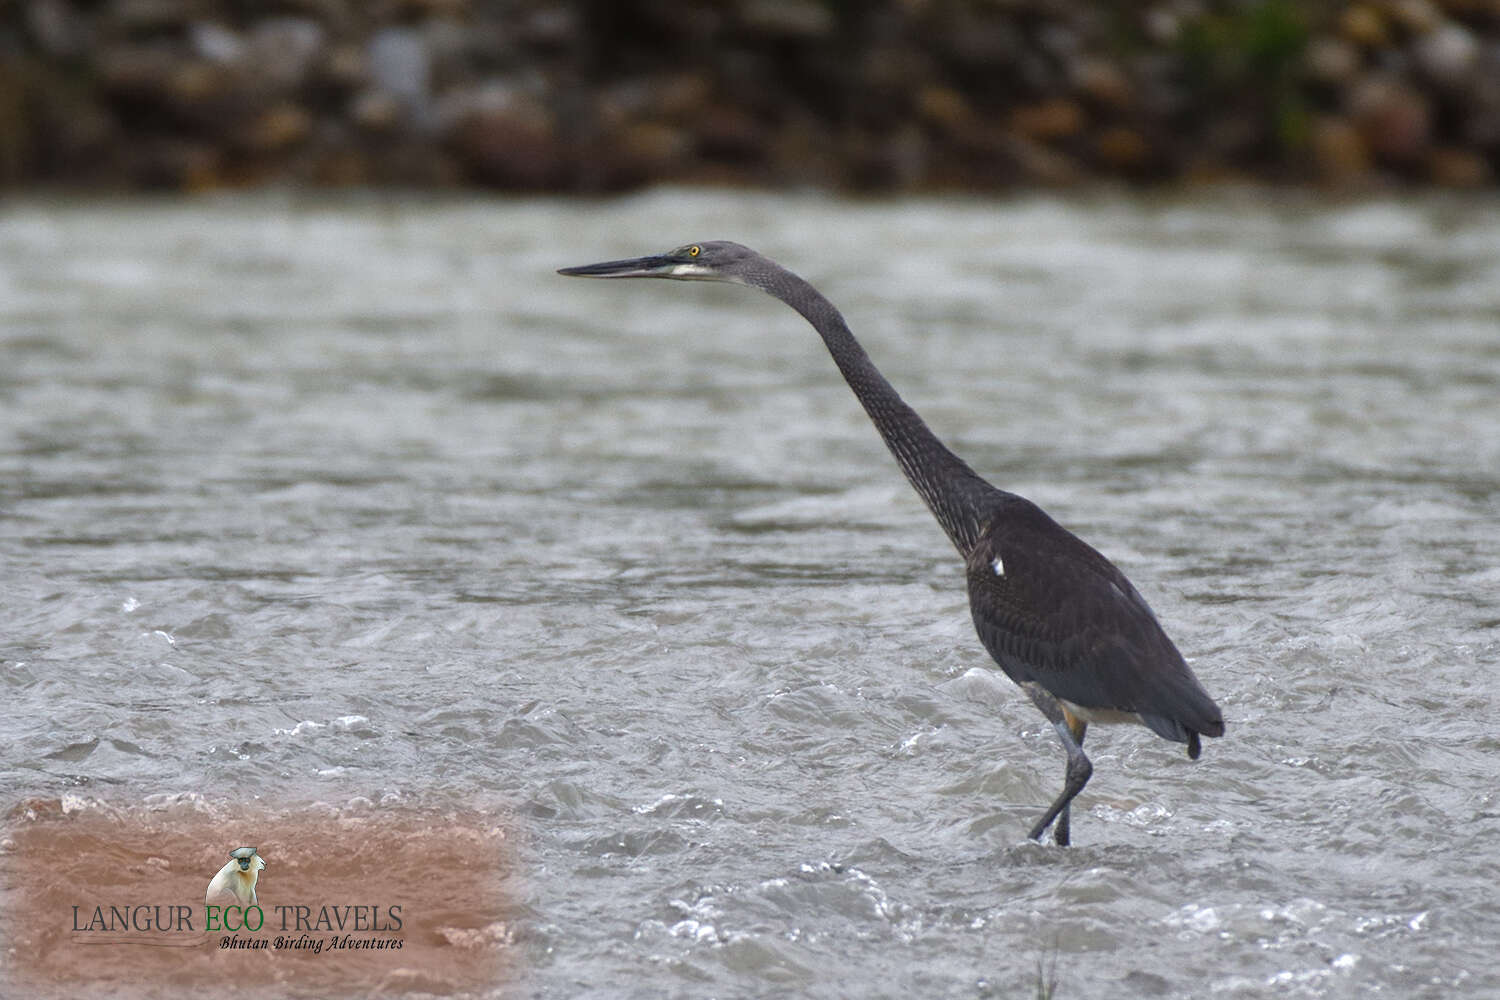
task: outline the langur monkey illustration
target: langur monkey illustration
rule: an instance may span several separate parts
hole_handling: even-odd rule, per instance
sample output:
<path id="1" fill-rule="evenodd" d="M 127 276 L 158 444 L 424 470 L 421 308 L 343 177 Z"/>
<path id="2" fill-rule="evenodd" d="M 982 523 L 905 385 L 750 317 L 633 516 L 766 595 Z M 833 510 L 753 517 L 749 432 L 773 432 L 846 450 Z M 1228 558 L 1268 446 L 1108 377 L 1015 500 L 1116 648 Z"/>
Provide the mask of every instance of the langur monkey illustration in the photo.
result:
<path id="1" fill-rule="evenodd" d="M 264 859 L 258 855 L 255 847 L 242 847 L 230 852 L 230 861 L 223 866 L 209 883 L 205 898 L 205 903 L 236 903 L 242 907 L 257 905 L 256 886 L 259 872 L 267 866 Z"/>

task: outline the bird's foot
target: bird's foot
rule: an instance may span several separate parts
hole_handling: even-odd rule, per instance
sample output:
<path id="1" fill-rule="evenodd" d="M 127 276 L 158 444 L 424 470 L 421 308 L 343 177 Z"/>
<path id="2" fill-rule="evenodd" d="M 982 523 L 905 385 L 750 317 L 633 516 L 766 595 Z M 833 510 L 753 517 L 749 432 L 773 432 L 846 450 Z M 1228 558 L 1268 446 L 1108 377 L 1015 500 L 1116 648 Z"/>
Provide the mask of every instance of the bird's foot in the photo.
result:
<path id="1" fill-rule="evenodd" d="M 1053 817 L 1044 815 L 1033 827 L 1028 834 L 1029 839 L 1041 842 L 1049 826 L 1053 827 L 1053 839 L 1057 846 L 1070 846 L 1070 825 L 1065 816 L 1057 817 L 1056 826 L 1052 824 Z"/>

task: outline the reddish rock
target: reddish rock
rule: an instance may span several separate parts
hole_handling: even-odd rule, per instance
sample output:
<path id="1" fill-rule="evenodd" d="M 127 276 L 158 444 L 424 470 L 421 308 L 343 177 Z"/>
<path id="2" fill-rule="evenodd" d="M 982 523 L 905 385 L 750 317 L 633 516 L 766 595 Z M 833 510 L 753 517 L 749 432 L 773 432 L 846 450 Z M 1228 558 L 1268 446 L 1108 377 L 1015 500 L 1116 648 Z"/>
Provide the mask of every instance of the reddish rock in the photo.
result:
<path id="1" fill-rule="evenodd" d="M 207 190 L 230 183 L 224 171 L 224 159 L 220 151 L 205 143 L 166 139 L 140 142 L 130 147 L 125 158 L 125 169 L 130 180 L 141 187 L 178 190 Z"/>
<path id="2" fill-rule="evenodd" d="M 1431 141 L 1431 114 L 1427 98 L 1407 85 L 1391 78 L 1373 77 L 1360 81 L 1349 97 L 1349 108 L 1355 124 L 1367 147 L 1381 160 L 1398 165 L 1409 165 L 1420 160 L 1426 153 Z"/>
<path id="3" fill-rule="evenodd" d="M 280 152 L 303 141 L 311 130 L 312 120 L 307 111 L 293 104 L 283 103 L 267 109 L 253 118 L 243 133 L 242 142 L 248 150 L 263 154 Z"/>
<path id="4" fill-rule="evenodd" d="M 184 108 L 222 99 L 236 86 L 237 80 L 233 72 L 221 66 L 201 61 L 180 63 L 170 71 L 166 84 L 166 93 L 172 103 Z"/>
<path id="5" fill-rule="evenodd" d="M 132 45 L 111 47 L 102 54 L 98 63 L 97 74 L 99 82 L 107 95 L 134 102 L 164 101 L 170 89 L 169 83 L 174 62 L 169 51 L 160 48 Z"/>
<path id="6" fill-rule="evenodd" d="M 1116 109 L 1125 108 L 1132 103 L 1134 96 L 1132 83 L 1116 63 L 1104 58 L 1085 56 L 1076 60 L 1069 69 L 1072 83 L 1079 93 L 1100 105 Z"/>
<path id="7" fill-rule="evenodd" d="M 1013 136 L 1004 150 L 1024 181 L 1051 187 L 1069 186 L 1082 180 L 1086 174 L 1072 158 L 1022 136 Z"/>
<path id="8" fill-rule="evenodd" d="M 613 153 L 623 169 L 646 178 L 658 173 L 667 171 L 693 151 L 692 139 L 679 128 L 658 122 L 637 122 L 625 128 L 616 139 Z"/>
<path id="9" fill-rule="evenodd" d="M 450 133 L 449 144 L 462 167 L 477 182 L 502 188 L 538 189 L 558 184 L 562 177 L 562 158 L 551 118 L 541 107 L 528 102 L 517 102 L 510 107 L 476 110 L 462 119 Z"/>
<path id="10" fill-rule="evenodd" d="M 350 44 L 339 44 L 331 47 L 326 53 L 320 68 L 320 74 L 323 81 L 333 87 L 345 90 L 352 90 L 366 83 L 369 79 L 368 68 L 364 51 L 361 47 Z"/>
<path id="11" fill-rule="evenodd" d="M 1323 181 L 1339 186 L 1346 186 L 1367 174 L 1371 165 L 1369 152 L 1358 130 L 1344 118 L 1326 117 L 1316 121 L 1311 130 L 1310 145 L 1315 171 Z"/>
<path id="12" fill-rule="evenodd" d="M 1429 178 L 1438 185 L 1455 188 L 1477 188 L 1490 183 L 1494 178 L 1488 163 L 1472 150 L 1453 148 L 1440 148 L 1433 150 L 1429 156 L 1427 165 Z"/>
<path id="13" fill-rule="evenodd" d="M 1077 135 L 1084 127 L 1085 117 L 1083 110 L 1076 102 L 1065 98 L 1056 98 L 1019 108 L 1011 115 L 1011 128 L 1018 133 L 1032 140 L 1049 141 Z"/>
<path id="14" fill-rule="evenodd" d="M 972 119 L 972 110 L 962 94 L 952 88 L 935 85 L 929 85 L 922 88 L 917 96 L 916 109 L 920 117 L 946 131 L 955 131 L 965 126 Z"/>
<path id="15" fill-rule="evenodd" d="M 1125 126 L 1113 126 L 1102 131 L 1095 140 L 1095 151 L 1101 162 L 1114 169 L 1130 174 L 1138 172 L 1145 167 L 1151 157 L 1151 150 L 1147 140 L 1138 132 Z"/>
<path id="16" fill-rule="evenodd" d="M 403 104 L 384 90 L 371 89 L 356 95 L 349 105 L 348 114 L 351 121 L 360 128 L 373 133 L 382 133 L 391 131 L 399 125 L 403 116 Z"/>
<path id="17" fill-rule="evenodd" d="M 1364 4 L 1354 4 L 1344 9 L 1340 15 L 1338 23 L 1341 36 L 1354 44 L 1370 48 L 1377 48 L 1388 44 L 1389 40 L 1387 24 L 1381 12 L 1373 6 Z"/>
<path id="18" fill-rule="evenodd" d="M 1344 85 L 1354 79 L 1363 62 L 1363 56 L 1355 45 L 1343 38 L 1322 37 L 1314 40 L 1309 44 L 1304 57 L 1304 65 L 1309 78 L 1325 84 Z"/>
<path id="19" fill-rule="evenodd" d="M 698 136 L 699 149 L 706 155 L 714 159 L 744 162 L 760 162 L 769 139 L 767 129 L 743 109 L 729 104 L 719 104 L 711 107 L 693 123 Z"/>
<path id="20" fill-rule="evenodd" d="M 700 113 L 708 104 L 712 89 L 707 77 L 698 73 L 680 73 L 657 82 L 653 89 L 653 97 L 656 111 L 662 116 L 674 119 L 690 118 Z"/>
<path id="21" fill-rule="evenodd" d="M 1418 35 L 1433 31 L 1443 23 L 1444 15 L 1430 0 L 1388 0 L 1385 8 L 1392 23 L 1399 25 L 1407 34 Z"/>

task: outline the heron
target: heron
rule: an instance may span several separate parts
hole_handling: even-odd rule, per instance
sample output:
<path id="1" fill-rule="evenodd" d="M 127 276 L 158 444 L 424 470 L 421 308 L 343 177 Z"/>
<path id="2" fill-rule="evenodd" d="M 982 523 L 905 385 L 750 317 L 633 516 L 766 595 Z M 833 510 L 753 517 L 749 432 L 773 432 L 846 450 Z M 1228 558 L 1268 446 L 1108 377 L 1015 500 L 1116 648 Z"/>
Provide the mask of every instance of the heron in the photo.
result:
<path id="1" fill-rule="evenodd" d="M 1199 759 L 1202 737 L 1222 737 L 1225 728 L 1220 709 L 1195 676 L 1141 594 L 1113 563 L 1029 500 L 991 485 L 945 445 L 877 369 L 835 306 L 809 282 L 770 259 L 736 242 L 712 241 L 687 244 L 666 253 L 559 269 L 561 275 L 598 278 L 656 278 L 729 282 L 760 289 L 794 309 L 819 333 L 833 360 L 904 473 L 964 561 L 971 616 L 982 645 L 1006 675 L 1020 687 L 1055 729 L 1066 754 L 1064 786 L 1027 835 L 1039 842 L 1051 825 L 1056 845 L 1070 844 L 1070 805 L 1091 778 L 1093 767 L 1082 746 L 1089 723 L 1139 722 L 1167 740 L 1186 744 L 1188 758 Z"/>

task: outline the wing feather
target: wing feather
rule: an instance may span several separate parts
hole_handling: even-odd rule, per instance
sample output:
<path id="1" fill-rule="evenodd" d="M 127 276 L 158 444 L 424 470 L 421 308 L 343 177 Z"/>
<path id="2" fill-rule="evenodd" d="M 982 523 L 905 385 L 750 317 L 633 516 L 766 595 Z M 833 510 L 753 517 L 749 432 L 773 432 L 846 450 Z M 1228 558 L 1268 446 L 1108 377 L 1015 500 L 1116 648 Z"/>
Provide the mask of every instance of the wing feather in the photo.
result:
<path id="1" fill-rule="evenodd" d="M 1028 501 L 1007 494 L 1008 502 L 988 522 L 966 562 L 971 609 L 980 640 L 1004 671 L 1018 683 L 1035 682 L 1056 697 L 1085 708 L 1138 714 L 1146 725 L 1167 739 L 1190 743 L 1193 732 L 1216 737 L 1223 732 L 1221 712 L 1194 676 L 1144 600 L 1114 564 Z"/>

